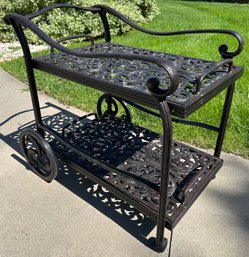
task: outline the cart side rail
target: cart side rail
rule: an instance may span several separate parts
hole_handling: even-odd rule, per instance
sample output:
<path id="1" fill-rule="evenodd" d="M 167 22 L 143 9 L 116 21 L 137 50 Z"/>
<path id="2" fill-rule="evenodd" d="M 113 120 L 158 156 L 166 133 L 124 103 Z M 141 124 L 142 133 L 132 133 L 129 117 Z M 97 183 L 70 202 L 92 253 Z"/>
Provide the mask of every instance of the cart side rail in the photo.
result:
<path id="1" fill-rule="evenodd" d="M 151 35 L 162 36 L 172 36 L 188 34 L 222 34 L 229 35 L 235 38 L 238 44 L 237 48 L 233 51 L 229 51 L 229 47 L 226 43 L 219 46 L 218 50 L 221 55 L 223 59 L 232 58 L 240 54 L 243 49 L 244 45 L 244 40 L 242 36 L 237 32 L 232 30 L 224 29 L 200 29 L 184 30 L 165 32 L 155 31 L 144 28 L 133 22 L 125 16 L 111 7 L 104 5 L 95 5 L 91 7 L 84 7 L 82 6 L 63 3 L 64 4 L 56 4 L 48 6 L 34 13 L 22 16 L 31 21 L 32 19 L 37 17 L 47 12 L 57 8 L 67 8 L 76 9 L 80 11 L 89 11 L 93 13 L 97 13 L 100 15 L 103 25 L 105 33 L 105 40 L 110 43 L 111 37 L 110 31 L 109 24 L 106 14 L 109 14 L 114 16 L 121 20 L 127 24 L 131 27 L 137 30 Z M 12 15 L 6 15 L 4 18 L 5 23 L 9 24 L 11 23 L 10 19 L 13 18 Z"/>
<path id="2" fill-rule="evenodd" d="M 7 24 L 12 25 L 18 37 L 23 49 L 24 54 L 24 58 L 31 58 L 31 56 L 26 37 L 23 31 L 22 27 L 28 28 L 33 32 L 41 39 L 51 47 L 69 55 L 73 55 L 78 57 L 91 58 L 107 58 L 112 59 L 114 58 L 119 59 L 138 60 L 153 63 L 161 67 L 165 70 L 169 77 L 170 83 L 167 89 L 160 89 L 160 95 L 167 96 L 174 93 L 177 89 L 180 83 L 180 78 L 176 69 L 174 65 L 170 62 L 161 58 L 150 56 L 145 56 L 136 54 L 116 53 L 118 52 L 110 53 L 83 53 L 66 47 L 54 40 L 47 34 L 42 30 L 26 16 L 14 13 L 14 14 L 5 15 L 4 20 Z"/>
<path id="3" fill-rule="evenodd" d="M 150 30 L 142 27 L 136 24 L 120 13 L 114 9 L 108 6 L 104 5 L 94 5 L 93 7 L 101 9 L 103 13 L 108 13 L 114 16 L 115 16 L 133 28 L 139 31 L 143 32 L 147 34 L 159 36 L 171 36 L 189 34 L 209 34 L 207 33 L 214 34 L 224 34 L 229 35 L 236 38 L 236 39 L 238 43 L 237 49 L 234 51 L 228 51 L 229 48 L 227 44 L 223 44 L 219 46 L 218 50 L 221 55 L 224 59 L 231 58 L 232 58 L 240 54 L 243 49 L 244 45 L 244 40 L 242 36 L 237 32 L 232 30 L 224 29 L 203 29 L 187 30 L 183 30 L 167 32 L 162 32 Z"/>

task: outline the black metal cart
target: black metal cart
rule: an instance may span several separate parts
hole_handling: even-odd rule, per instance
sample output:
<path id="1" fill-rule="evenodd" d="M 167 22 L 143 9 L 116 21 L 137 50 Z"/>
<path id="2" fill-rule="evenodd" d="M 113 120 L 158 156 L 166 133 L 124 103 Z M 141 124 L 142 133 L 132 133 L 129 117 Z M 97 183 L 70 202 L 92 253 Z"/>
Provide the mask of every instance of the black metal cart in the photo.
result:
<path id="1" fill-rule="evenodd" d="M 28 15 L 11 14 L 4 17 L 5 23 L 13 26 L 23 49 L 37 130 L 24 129 L 20 135 L 20 143 L 23 153 L 33 172 L 50 183 L 57 175 L 57 164 L 56 157 L 94 181 L 106 188 L 111 192 L 157 222 L 157 232 L 153 247 L 157 252 L 165 251 L 167 241 L 164 237 L 164 228 L 172 230 L 222 166 L 220 155 L 226 128 L 236 80 L 243 75 L 243 67 L 233 66 L 232 58 L 240 53 L 243 47 L 243 38 L 236 32 L 229 30 L 212 29 L 169 32 L 156 32 L 141 28 L 110 7 L 98 5 L 89 8 L 65 4 L 57 4 Z M 229 53 L 227 45 L 220 45 L 219 51 L 224 60 L 216 62 L 143 49 L 112 43 L 106 13 L 115 16 L 139 31 L 153 35 L 164 36 L 203 33 L 228 34 L 238 40 L 238 48 L 234 51 Z M 81 117 L 57 131 L 42 122 L 34 73 L 34 68 L 105 92 L 97 102 L 97 112 Z M 74 49 L 65 48 L 59 43 L 78 36 L 73 36 L 54 41 L 35 24 L 32 19 L 55 8 L 72 8 L 95 13 L 101 17 L 105 34 L 105 41 Z M 172 121 L 201 127 L 218 133 L 214 156 L 179 142 L 172 140 Z M 221 121 L 218 127 L 184 119 L 225 89 L 227 89 Z M 132 123 L 129 104 L 161 119 L 163 130 L 162 136 Z M 27 28 L 36 34 L 51 47 L 51 54 L 35 58 L 31 56 L 28 43 L 23 28 Z M 124 111 L 122 117 L 116 117 L 121 107 Z M 80 35 L 92 39 L 91 35 Z"/>

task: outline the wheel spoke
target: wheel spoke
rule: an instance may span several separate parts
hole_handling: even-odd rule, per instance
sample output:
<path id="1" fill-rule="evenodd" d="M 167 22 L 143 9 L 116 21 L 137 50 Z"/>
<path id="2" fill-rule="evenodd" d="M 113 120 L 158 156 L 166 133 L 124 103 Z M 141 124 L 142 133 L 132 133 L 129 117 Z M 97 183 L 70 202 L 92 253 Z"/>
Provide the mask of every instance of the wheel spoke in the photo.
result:
<path id="1" fill-rule="evenodd" d="M 35 150 L 36 149 L 38 153 L 38 155 L 41 155 L 42 148 L 41 147 L 34 137 L 33 137 L 29 135 L 28 134 L 27 139 L 33 146 Z"/>
<path id="2" fill-rule="evenodd" d="M 120 103 L 122 107 L 125 112 L 126 113 L 122 115 L 121 118 L 127 120 L 127 121 L 131 121 L 131 114 L 126 102 L 121 99 L 113 97 L 113 96 L 107 94 L 103 94 L 99 99 L 97 105 L 97 112 L 99 117 L 100 117 L 104 114 L 110 114 L 116 116 L 119 112 L 118 102 L 119 103 Z M 107 106 L 105 111 L 103 113 L 103 102 L 105 102 Z"/>

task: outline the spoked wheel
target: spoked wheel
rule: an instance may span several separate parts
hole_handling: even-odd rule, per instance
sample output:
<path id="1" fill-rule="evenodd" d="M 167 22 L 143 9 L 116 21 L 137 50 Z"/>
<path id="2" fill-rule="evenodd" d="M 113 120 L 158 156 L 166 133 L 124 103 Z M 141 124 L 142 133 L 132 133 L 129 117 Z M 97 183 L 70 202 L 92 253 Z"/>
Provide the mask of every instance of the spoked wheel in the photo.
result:
<path id="1" fill-rule="evenodd" d="M 57 171 L 58 171 L 56 158 L 52 149 L 48 143 L 39 133 L 34 131 L 30 129 L 26 129 L 21 132 L 19 137 L 20 141 L 21 148 L 24 156 L 30 167 L 32 171 L 44 180 L 50 183 L 57 175 Z"/>
<path id="2" fill-rule="evenodd" d="M 118 102 L 122 107 L 124 112 L 126 112 L 120 117 L 123 119 L 129 121 L 131 121 L 131 113 L 125 101 L 121 100 L 123 99 L 116 98 L 112 96 L 107 94 L 103 94 L 98 100 L 97 107 L 97 113 L 99 117 L 100 117 L 105 114 L 110 114 L 114 116 L 116 116 L 120 110 L 119 111 Z M 103 109 L 103 107 L 105 108 L 105 111 L 101 110 Z M 105 102 L 106 106 L 104 106 L 103 105 Z"/>

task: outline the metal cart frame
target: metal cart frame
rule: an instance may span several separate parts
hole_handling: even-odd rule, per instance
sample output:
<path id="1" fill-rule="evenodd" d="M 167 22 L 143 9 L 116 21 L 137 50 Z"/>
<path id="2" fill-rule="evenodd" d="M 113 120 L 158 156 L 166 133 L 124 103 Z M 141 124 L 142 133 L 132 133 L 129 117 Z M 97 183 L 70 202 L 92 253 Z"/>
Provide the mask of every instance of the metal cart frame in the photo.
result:
<path id="1" fill-rule="evenodd" d="M 65 4 L 57 4 L 45 8 L 35 13 L 24 16 L 17 14 L 5 15 L 4 20 L 6 24 L 12 25 L 21 44 L 23 50 L 37 130 L 22 130 L 20 137 L 20 142 L 24 156 L 34 172 L 48 182 L 52 181 L 57 175 L 57 167 L 56 156 L 64 161 L 94 181 L 103 186 L 122 199 L 126 201 L 157 222 L 157 233 L 152 245 L 156 251 L 161 252 L 165 250 L 168 241 L 164 238 L 164 227 L 172 230 L 222 166 L 220 155 L 224 138 L 236 80 L 242 76 L 243 68 L 234 66 L 232 58 L 241 52 L 244 44 L 243 39 L 237 32 L 229 30 L 213 29 L 177 31 L 173 32 L 156 32 L 139 27 L 121 14 L 108 6 L 98 5 L 91 7 L 84 7 Z M 86 125 L 80 121 L 86 119 L 89 115 L 80 118 L 63 128 L 60 133 L 43 124 L 34 73 L 35 68 L 97 89 L 106 93 L 99 99 L 94 120 Z M 112 43 L 107 14 L 113 15 L 137 30 L 149 34 L 159 36 L 171 36 L 183 34 L 211 33 L 220 34 L 227 34 L 237 39 L 238 46 L 235 51 L 229 53 L 227 45 L 221 45 L 218 49 L 224 61 L 213 62 L 124 46 Z M 80 49 L 70 49 L 59 44 L 66 40 L 82 36 L 92 40 L 91 35 L 83 35 L 68 37 L 56 41 L 52 39 L 35 24 L 32 19 L 55 8 L 72 8 L 82 11 L 87 11 L 98 14 L 102 20 L 105 36 L 105 42 L 91 45 Z M 172 121 L 189 125 L 198 126 L 218 133 L 215 149 L 213 156 L 172 140 Z M 94 131 L 95 126 L 100 126 L 102 130 L 108 128 L 118 129 L 122 126 L 123 132 L 116 137 L 124 144 L 125 150 L 117 164 L 110 156 L 104 154 L 101 149 L 106 149 L 101 140 L 113 142 L 113 134 L 109 137 L 105 135 L 94 142 L 98 149 L 90 149 L 86 142 L 81 142 L 81 147 L 75 142 L 83 137 L 93 138 L 93 134 L 86 135 L 87 131 Z M 227 89 L 221 121 L 218 127 L 184 119 L 225 89 Z M 162 136 L 133 124 L 129 110 L 128 105 L 134 106 L 149 114 L 159 117 L 162 121 L 163 132 Z M 28 28 L 38 36 L 51 47 L 51 55 L 33 58 L 23 28 Z M 140 156 L 135 168 L 133 161 L 137 152 L 145 154 L 145 160 L 149 155 L 156 163 L 156 175 L 149 177 L 144 168 L 150 170 L 149 164 Z M 103 61 L 113 68 L 115 78 L 110 77 L 110 70 L 104 72 L 107 80 L 99 77 Z M 137 74 L 134 79 L 130 67 L 138 71 L 141 67 L 153 72 L 144 76 Z M 79 65 L 83 65 L 88 62 L 98 66 L 98 73 L 91 74 L 93 68 L 80 68 Z M 136 151 L 132 151 L 122 140 L 125 135 L 136 135 L 131 140 L 128 136 L 128 145 L 133 143 Z M 125 109 L 125 115 L 121 118 L 116 117 L 120 105 Z M 188 167 L 189 171 L 184 175 L 175 176 L 171 174 L 181 173 L 183 166 Z M 115 144 L 107 147 L 112 148 L 112 154 L 116 152 Z M 126 169 L 127 162 L 132 162 L 133 166 Z M 107 105 L 107 109 L 102 111 L 104 101 Z M 160 112 L 153 111 L 146 107 L 152 107 Z M 142 76 L 143 84 L 136 78 Z M 195 70 L 197 66 L 201 68 L 201 72 Z M 199 167 L 189 168 L 195 164 Z M 70 58 L 71 66 L 67 66 Z M 55 54 L 54 49 L 60 50 Z M 183 71 L 182 66 L 188 67 Z M 136 174 L 134 169 L 140 170 Z M 130 72 L 127 76 L 126 69 Z"/>

